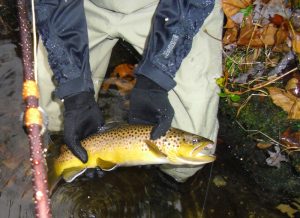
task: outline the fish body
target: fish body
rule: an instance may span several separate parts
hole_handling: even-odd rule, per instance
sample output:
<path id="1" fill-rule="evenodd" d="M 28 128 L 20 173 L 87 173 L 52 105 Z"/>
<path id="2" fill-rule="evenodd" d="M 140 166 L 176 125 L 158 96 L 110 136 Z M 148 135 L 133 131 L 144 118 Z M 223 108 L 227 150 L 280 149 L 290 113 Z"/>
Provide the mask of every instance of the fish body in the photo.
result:
<path id="1" fill-rule="evenodd" d="M 60 155 L 48 162 L 48 178 L 50 189 L 63 177 L 67 182 L 71 182 L 88 168 L 94 168 L 98 167 L 103 170 L 108 171 L 120 166 L 130 166 L 158 164 L 189 165 L 200 165 L 215 161 L 215 155 L 207 154 L 207 150 L 215 144 L 210 140 L 200 136 L 183 131 L 178 129 L 172 128 L 163 136 L 156 140 L 150 140 L 150 133 L 153 126 L 141 125 L 122 125 L 116 128 L 113 128 L 103 132 L 95 134 L 81 141 L 82 145 L 86 150 L 89 158 L 87 163 L 83 163 L 70 152 L 64 144 L 61 149 Z"/>

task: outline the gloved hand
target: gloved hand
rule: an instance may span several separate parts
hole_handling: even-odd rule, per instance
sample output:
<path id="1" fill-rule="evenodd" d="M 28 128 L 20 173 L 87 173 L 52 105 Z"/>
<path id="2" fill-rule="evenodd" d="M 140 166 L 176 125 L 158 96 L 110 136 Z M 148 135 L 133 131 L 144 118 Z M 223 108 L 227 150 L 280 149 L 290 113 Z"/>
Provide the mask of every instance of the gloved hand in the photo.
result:
<path id="1" fill-rule="evenodd" d="M 129 118 L 129 123 L 138 124 L 150 124 L 154 125 L 150 136 L 152 140 L 157 139 L 165 134 L 170 127 L 172 120 L 174 116 L 174 110 L 171 105 L 168 99 L 168 95 L 167 91 L 151 80 L 144 76 L 138 75 L 136 84 L 131 93 L 130 99 Z"/>
<path id="2" fill-rule="evenodd" d="M 68 97 L 64 99 L 64 105 L 65 109 L 64 116 L 64 139 L 67 146 L 73 154 L 77 157 L 85 164 L 88 160 L 88 156 L 86 150 L 82 146 L 80 140 L 81 140 L 90 135 L 97 132 L 104 123 L 102 113 L 100 109 L 95 101 L 93 94 L 89 92 L 83 92 L 78 94 Z"/>

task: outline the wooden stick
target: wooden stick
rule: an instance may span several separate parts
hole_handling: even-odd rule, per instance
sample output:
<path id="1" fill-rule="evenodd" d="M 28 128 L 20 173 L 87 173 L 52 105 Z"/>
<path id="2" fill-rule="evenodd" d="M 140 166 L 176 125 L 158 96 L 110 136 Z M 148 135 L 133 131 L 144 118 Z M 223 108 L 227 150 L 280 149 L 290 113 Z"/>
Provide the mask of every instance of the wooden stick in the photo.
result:
<path id="1" fill-rule="evenodd" d="M 23 99 L 26 105 L 24 119 L 24 123 L 27 130 L 30 146 L 30 158 L 33 175 L 32 181 L 33 183 L 35 210 L 36 217 L 48 218 L 52 217 L 50 209 L 50 203 L 46 170 L 46 162 L 43 153 L 41 136 L 42 118 L 40 111 L 38 110 L 39 104 L 39 99 L 38 88 L 36 83 L 33 69 L 32 46 L 32 41 L 31 32 L 29 27 L 28 16 L 26 8 L 26 0 L 19 0 L 17 1 L 20 32 L 20 36 L 22 49 L 24 81 L 23 86 Z"/>

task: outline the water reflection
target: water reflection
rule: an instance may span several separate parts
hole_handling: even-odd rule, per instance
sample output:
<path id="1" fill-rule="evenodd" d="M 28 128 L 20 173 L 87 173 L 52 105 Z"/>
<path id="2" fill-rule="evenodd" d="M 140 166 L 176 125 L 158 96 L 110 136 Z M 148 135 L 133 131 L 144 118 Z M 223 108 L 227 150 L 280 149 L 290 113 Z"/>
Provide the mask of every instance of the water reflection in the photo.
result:
<path id="1" fill-rule="evenodd" d="M 22 65 L 21 60 L 17 55 L 16 51 L 17 47 L 15 43 L 8 39 L 6 40 L 0 40 L 0 116 L 0 199 L 0 205 L 1 217 L 33 217 L 33 211 L 32 194 L 30 168 L 29 155 L 29 148 L 27 138 L 23 131 L 20 119 L 21 112 L 23 111 L 22 102 Z"/>
<path id="2" fill-rule="evenodd" d="M 275 209 L 272 203 L 268 202 L 268 198 L 262 193 L 259 199 L 257 193 L 262 191 L 256 187 L 250 188 L 246 178 L 229 177 L 227 170 L 223 168 L 224 174 L 220 176 L 220 169 L 215 169 L 212 173 L 211 181 L 209 177 L 212 168 L 208 166 L 184 184 L 180 184 L 173 181 L 154 167 L 148 168 L 143 167 L 119 168 L 114 171 L 106 173 L 101 178 L 89 178 L 85 175 L 77 179 L 72 183 L 61 183 L 52 195 L 52 204 L 54 217 L 72 217 L 76 218 L 99 217 L 267 217 L 285 217 Z M 213 180 L 217 177 L 222 177 L 226 183 L 219 183 Z"/>
<path id="3" fill-rule="evenodd" d="M 71 183 L 65 183 L 60 186 L 53 195 L 52 199 L 55 217 L 182 217 L 183 210 L 181 201 L 182 199 L 182 194 L 179 190 L 180 187 L 167 181 L 163 182 L 157 170 L 152 168 L 152 169 L 132 167 L 133 168 L 120 168 L 112 172 L 105 173 L 101 178 L 87 179 L 86 177 L 82 177 Z M 67 202 L 62 207 L 60 202 Z"/>

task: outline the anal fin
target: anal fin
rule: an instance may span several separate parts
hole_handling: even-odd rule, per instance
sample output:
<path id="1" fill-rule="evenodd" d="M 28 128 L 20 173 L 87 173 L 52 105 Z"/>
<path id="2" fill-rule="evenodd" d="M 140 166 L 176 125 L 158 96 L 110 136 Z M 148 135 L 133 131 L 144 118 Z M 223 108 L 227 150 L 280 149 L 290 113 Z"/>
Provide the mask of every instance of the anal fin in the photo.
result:
<path id="1" fill-rule="evenodd" d="M 62 174 L 63 179 L 67 182 L 71 182 L 79 176 L 83 174 L 86 170 L 88 168 L 76 167 L 72 167 L 74 168 L 65 169 Z"/>
<path id="2" fill-rule="evenodd" d="M 102 158 L 98 158 L 97 161 L 97 165 L 102 169 L 100 170 L 109 171 L 114 170 L 118 165 L 115 163 L 101 159 Z"/>

